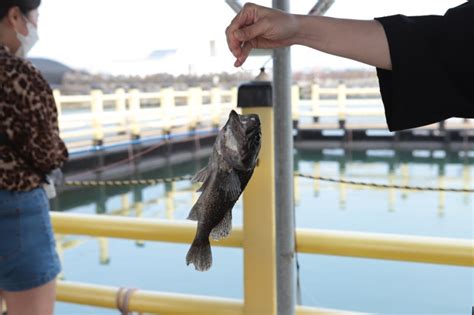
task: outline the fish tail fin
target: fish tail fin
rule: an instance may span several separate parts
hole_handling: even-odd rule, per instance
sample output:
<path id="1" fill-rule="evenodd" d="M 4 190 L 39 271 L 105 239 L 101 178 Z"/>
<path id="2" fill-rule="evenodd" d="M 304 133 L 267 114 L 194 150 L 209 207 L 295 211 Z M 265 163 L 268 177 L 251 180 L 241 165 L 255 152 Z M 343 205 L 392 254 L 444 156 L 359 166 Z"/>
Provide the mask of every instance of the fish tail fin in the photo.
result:
<path id="1" fill-rule="evenodd" d="M 194 264 L 196 270 L 201 271 L 206 271 L 211 267 L 212 263 L 212 255 L 211 250 L 210 243 L 208 239 L 195 239 L 192 244 L 187 254 L 186 259 L 186 265 Z"/>

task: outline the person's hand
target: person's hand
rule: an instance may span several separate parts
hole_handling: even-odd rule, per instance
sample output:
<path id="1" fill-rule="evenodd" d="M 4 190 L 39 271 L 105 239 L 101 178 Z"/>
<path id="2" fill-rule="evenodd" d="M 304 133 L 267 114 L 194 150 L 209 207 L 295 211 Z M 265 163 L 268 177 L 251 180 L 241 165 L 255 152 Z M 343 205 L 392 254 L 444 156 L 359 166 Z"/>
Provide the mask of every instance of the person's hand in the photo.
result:
<path id="1" fill-rule="evenodd" d="M 245 62 L 252 48 L 268 48 L 266 49 L 285 47 L 294 43 L 294 38 L 298 29 L 298 21 L 296 16 L 277 10 L 264 7 L 248 2 L 232 21 L 226 30 L 227 43 L 231 52 L 237 59 L 234 64 L 237 68 Z"/>

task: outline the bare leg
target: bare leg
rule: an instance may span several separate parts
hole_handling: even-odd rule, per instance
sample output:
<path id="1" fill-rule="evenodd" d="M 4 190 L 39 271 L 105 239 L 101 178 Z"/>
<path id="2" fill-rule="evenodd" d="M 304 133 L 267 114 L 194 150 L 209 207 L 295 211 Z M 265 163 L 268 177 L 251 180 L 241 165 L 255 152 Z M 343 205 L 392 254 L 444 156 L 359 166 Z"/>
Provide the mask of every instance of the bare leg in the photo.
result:
<path id="1" fill-rule="evenodd" d="M 7 303 L 8 315 L 53 315 L 54 306 L 56 294 L 56 279 L 42 286 L 28 290 L 17 292 L 8 292 L 4 291 L 3 295 Z"/>

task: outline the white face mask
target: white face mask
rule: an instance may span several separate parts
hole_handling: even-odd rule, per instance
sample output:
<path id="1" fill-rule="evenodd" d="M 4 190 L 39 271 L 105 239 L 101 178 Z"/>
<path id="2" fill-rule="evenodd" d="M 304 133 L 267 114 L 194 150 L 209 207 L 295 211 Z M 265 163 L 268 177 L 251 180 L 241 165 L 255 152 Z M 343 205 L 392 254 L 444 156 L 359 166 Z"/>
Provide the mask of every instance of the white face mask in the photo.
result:
<path id="1" fill-rule="evenodd" d="M 39 39 L 38 33 L 36 28 L 27 18 L 26 20 L 26 24 L 28 32 L 28 33 L 27 37 L 18 32 L 16 32 L 17 39 L 19 40 L 21 44 L 19 49 L 17 50 L 16 55 L 20 57 L 25 58 L 27 54 L 33 47 Z"/>

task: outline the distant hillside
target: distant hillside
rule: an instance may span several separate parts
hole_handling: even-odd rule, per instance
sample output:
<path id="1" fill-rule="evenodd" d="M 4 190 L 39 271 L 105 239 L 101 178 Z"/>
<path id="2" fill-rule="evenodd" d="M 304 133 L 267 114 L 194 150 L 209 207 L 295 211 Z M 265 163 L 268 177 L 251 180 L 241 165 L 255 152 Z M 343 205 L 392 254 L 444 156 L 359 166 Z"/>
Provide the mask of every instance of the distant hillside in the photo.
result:
<path id="1" fill-rule="evenodd" d="M 53 87 L 59 86 L 62 84 L 64 76 L 66 73 L 75 71 L 73 69 L 63 64 L 56 61 L 44 58 L 28 58 L 40 71 L 45 78 L 49 83 Z"/>

